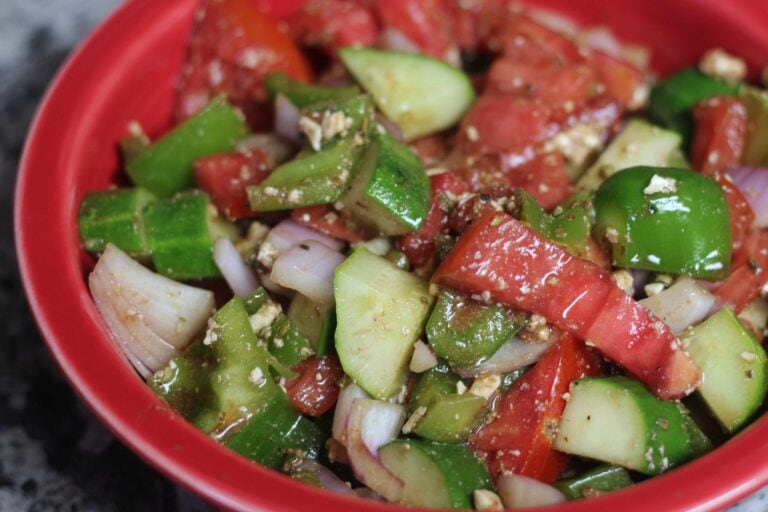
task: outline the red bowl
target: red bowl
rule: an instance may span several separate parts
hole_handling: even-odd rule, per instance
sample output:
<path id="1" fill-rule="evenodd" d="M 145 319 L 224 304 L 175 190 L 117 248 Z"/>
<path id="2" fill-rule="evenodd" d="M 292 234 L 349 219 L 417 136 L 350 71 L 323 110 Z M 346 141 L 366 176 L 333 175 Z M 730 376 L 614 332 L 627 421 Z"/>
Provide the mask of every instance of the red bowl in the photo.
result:
<path id="1" fill-rule="evenodd" d="M 343 509 L 396 510 L 389 506 L 342 497 L 297 482 L 259 466 L 223 448 L 183 420 L 156 398 L 124 361 L 107 338 L 84 282 L 76 223 L 77 207 L 84 193 L 105 188 L 118 174 L 116 143 L 130 120 L 139 120 L 152 135 L 168 128 L 176 76 L 182 62 L 196 0 L 131 0 L 103 24 L 72 57 L 49 90 L 31 130 L 23 158 L 16 192 L 15 229 L 19 262 L 30 305 L 52 353 L 81 397 L 124 443 L 166 475 L 219 506 L 235 510 L 297 510 L 332 511 Z M 534 2 L 562 12 L 585 24 L 608 24 L 625 40 L 646 44 L 654 50 L 653 66 L 662 73 L 694 62 L 703 51 L 717 44 L 748 59 L 754 75 L 768 54 L 768 9 L 760 0 L 736 2 L 697 0 L 669 0 L 665 2 L 584 0 L 541 0 Z M 768 482 L 768 418 L 763 417 L 719 449 L 668 474 L 588 502 L 573 502 L 555 509 L 561 512 L 584 512 L 595 509 L 647 511 L 720 509 Z M 278 17 L 295 8 L 300 0 L 271 2 Z"/>

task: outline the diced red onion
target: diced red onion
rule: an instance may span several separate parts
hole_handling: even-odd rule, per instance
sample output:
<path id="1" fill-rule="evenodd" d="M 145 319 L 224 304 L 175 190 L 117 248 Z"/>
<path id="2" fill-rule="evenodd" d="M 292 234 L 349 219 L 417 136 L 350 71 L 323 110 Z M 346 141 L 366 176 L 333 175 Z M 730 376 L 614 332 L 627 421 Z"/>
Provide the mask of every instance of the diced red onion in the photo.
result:
<path id="1" fill-rule="evenodd" d="M 342 249 L 344 243 L 333 238 L 323 233 L 297 223 L 291 220 L 284 220 L 278 224 L 270 231 L 265 240 L 265 243 L 269 243 L 279 254 L 302 242 L 309 240 L 313 240 L 321 243 L 329 248 L 337 251 Z"/>
<path id="2" fill-rule="evenodd" d="M 755 219 L 753 226 L 759 228 L 763 228 L 768 227 L 768 168 L 744 167 L 737 167 L 739 168 L 730 169 L 727 173 L 734 183 L 741 191 L 752 208 L 755 214 Z"/>
<path id="3" fill-rule="evenodd" d="M 697 281 L 687 276 L 681 276 L 674 284 L 656 295 L 643 299 L 639 302 L 670 327 L 674 333 L 680 333 L 688 327 L 701 321 L 707 316 L 715 301 L 715 297 L 699 285 Z"/>
<path id="4" fill-rule="evenodd" d="M 293 466 L 295 470 L 306 471 L 316 476 L 319 483 L 325 489 L 335 493 L 351 496 L 359 496 L 348 484 L 343 481 L 334 473 L 328 468 L 319 463 L 314 460 L 305 458 L 300 462 Z"/>
<path id="5" fill-rule="evenodd" d="M 350 412 L 354 400 L 358 398 L 371 398 L 370 395 L 357 385 L 353 383 L 343 388 L 340 392 L 335 406 L 332 430 L 332 434 L 333 438 L 346 447 L 346 430 Z"/>
<path id="6" fill-rule="evenodd" d="M 376 120 L 392 138 L 401 142 L 404 141 L 404 136 L 401 128 L 393 121 L 381 113 L 376 113 Z"/>
<path id="7" fill-rule="evenodd" d="M 347 448 L 351 467 L 356 477 L 365 485 L 391 502 L 397 502 L 401 499 L 404 487 L 403 482 L 386 468 L 378 458 L 378 448 L 397 437 L 405 420 L 405 410 L 403 406 L 379 400 L 358 398 L 353 401 L 347 426 Z"/>
<path id="8" fill-rule="evenodd" d="M 345 256 L 321 243 L 313 240 L 306 240 L 282 253 L 274 262 L 270 278 L 275 284 L 297 291 L 317 303 L 324 304 L 334 304 L 334 276 L 336 268 L 344 261 Z"/>
<path id="9" fill-rule="evenodd" d="M 628 270 L 632 276 L 633 280 L 633 288 L 635 291 L 639 290 L 643 290 L 645 285 L 648 283 L 652 274 L 649 270 L 633 269 Z"/>
<path id="10" fill-rule="evenodd" d="M 181 284 L 154 273 L 144 267 L 110 243 L 89 276 L 89 285 L 95 304 L 108 328 L 109 336 L 140 374 L 145 378 L 163 367 L 184 348 L 205 325 L 214 307 L 214 300 L 212 292 Z"/>
<path id="11" fill-rule="evenodd" d="M 551 346 L 552 342 L 537 343 L 531 343 L 525 342 L 515 337 L 507 342 L 500 348 L 488 359 L 473 367 L 459 368 L 455 368 L 456 373 L 463 378 L 473 378 L 483 374 L 491 373 L 500 374 L 509 372 L 529 365 L 537 361 L 546 351 Z"/>
<path id="12" fill-rule="evenodd" d="M 239 141 L 236 147 L 236 151 L 246 152 L 253 150 L 258 150 L 263 151 L 269 155 L 272 165 L 276 166 L 288 160 L 295 152 L 293 145 L 283 137 L 273 133 L 261 133 L 251 135 Z"/>
<path id="13" fill-rule="evenodd" d="M 417 341 L 414 345 L 414 350 L 409 367 L 412 372 L 417 373 L 422 373 L 436 366 L 438 362 L 435 355 L 425 343 L 421 341 Z"/>
<path id="14" fill-rule="evenodd" d="M 299 120 L 301 116 L 299 109 L 287 98 L 283 94 L 278 94 L 275 101 L 275 131 L 283 137 L 297 144 L 301 142 L 301 132 L 299 128 Z"/>
<path id="15" fill-rule="evenodd" d="M 567 499 L 564 494 L 552 486 L 526 476 L 518 475 L 509 472 L 502 475 L 497 482 L 497 489 L 505 508 L 513 509 L 535 507 L 559 504 L 564 503 Z"/>
<path id="16" fill-rule="evenodd" d="M 214 250 L 214 260 L 221 273 L 235 295 L 242 297 L 246 297 L 259 287 L 259 283 L 256 277 L 250 268 L 246 265 L 238 251 L 229 239 L 221 237 L 215 241 Z"/>
<path id="17" fill-rule="evenodd" d="M 401 32 L 395 29 L 387 28 L 381 33 L 381 38 L 380 42 L 382 47 L 385 49 L 411 53 L 420 53 L 418 46 L 414 43 Z"/>

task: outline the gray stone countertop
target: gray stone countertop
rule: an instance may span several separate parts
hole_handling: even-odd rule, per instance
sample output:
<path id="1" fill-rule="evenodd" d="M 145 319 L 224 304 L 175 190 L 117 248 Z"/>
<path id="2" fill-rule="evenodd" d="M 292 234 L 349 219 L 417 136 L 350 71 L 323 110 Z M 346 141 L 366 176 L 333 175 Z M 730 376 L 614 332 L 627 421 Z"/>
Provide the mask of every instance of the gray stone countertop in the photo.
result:
<path id="1" fill-rule="evenodd" d="M 55 365 L 42 342 L 24 300 L 16 266 L 12 233 L 12 196 L 18 162 L 25 134 L 35 109 L 52 76 L 76 43 L 98 22 L 120 4 L 119 0 L 0 0 L 0 183 L 6 184 L 0 188 L 0 512 L 109 511 L 207 511 L 212 510 L 197 498 L 167 480 L 135 456 L 109 433 L 79 401 Z M 732 512 L 763 512 L 768 510 L 768 488 L 728 510 Z"/>

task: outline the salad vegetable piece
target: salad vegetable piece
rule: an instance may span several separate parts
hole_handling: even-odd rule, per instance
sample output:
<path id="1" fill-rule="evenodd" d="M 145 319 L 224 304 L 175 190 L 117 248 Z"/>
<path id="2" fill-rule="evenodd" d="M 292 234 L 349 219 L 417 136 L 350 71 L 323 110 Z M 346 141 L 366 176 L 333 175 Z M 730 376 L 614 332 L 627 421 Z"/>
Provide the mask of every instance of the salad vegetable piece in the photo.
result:
<path id="1" fill-rule="evenodd" d="M 280 25 L 247 0 L 202 0 L 179 81 L 174 125 L 151 141 L 134 121 L 121 145 L 128 184 L 83 196 L 77 216 L 83 249 L 96 259 L 87 282 L 110 339 L 160 400 L 221 445 L 292 478 L 335 492 L 412 506 L 487 510 L 555 504 L 612 492 L 687 463 L 746 427 L 765 406 L 768 360 L 761 343 L 768 323 L 768 147 L 765 141 L 768 92 L 746 81 L 743 61 L 716 49 L 694 67 L 654 79 L 645 51 L 611 39 L 611 45 L 531 9 L 506 9 L 505 2 L 403 1 L 312 0 Z"/>

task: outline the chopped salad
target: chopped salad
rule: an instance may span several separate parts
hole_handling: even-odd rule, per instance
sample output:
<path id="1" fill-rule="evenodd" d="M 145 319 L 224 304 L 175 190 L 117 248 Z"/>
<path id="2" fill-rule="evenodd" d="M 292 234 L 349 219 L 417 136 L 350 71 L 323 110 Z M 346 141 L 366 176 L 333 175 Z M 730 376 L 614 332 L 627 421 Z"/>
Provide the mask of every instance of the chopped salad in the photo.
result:
<path id="1" fill-rule="evenodd" d="M 201 0 L 180 77 L 172 128 L 150 139 L 135 121 L 120 144 L 129 187 L 93 192 L 82 199 L 78 220 L 83 249 L 98 257 L 87 281 L 111 340 L 161 400 L 214 440 L 262 465 L 333 492 L 412 506 L 490 510 L 552 504 L 611 492 L 667 471 L 707 452 L 749 424 L 763 407 L 768 383 L 766 354 L 761 345 L 768 320 L 768 91 L 746 82 L 744 61 L 715 48 L 696 64 L 664 78 L 652 75 L 646 49 L 621 43 L 605 28 L 582 29 L 562 18 L 505 1 L 413 0 L 313 0 L 279 24 L 252 0 Z"/>

